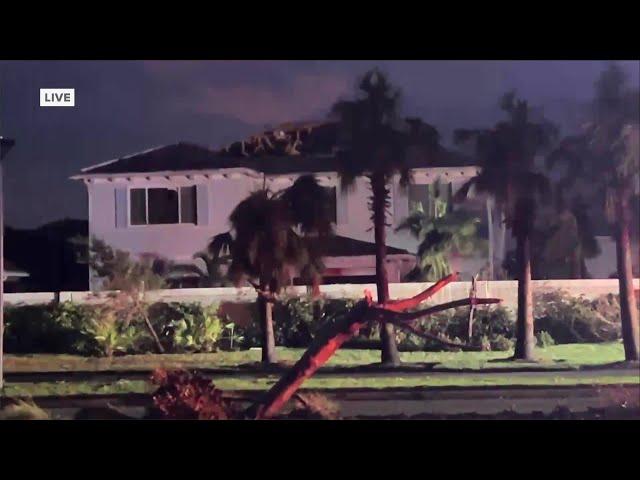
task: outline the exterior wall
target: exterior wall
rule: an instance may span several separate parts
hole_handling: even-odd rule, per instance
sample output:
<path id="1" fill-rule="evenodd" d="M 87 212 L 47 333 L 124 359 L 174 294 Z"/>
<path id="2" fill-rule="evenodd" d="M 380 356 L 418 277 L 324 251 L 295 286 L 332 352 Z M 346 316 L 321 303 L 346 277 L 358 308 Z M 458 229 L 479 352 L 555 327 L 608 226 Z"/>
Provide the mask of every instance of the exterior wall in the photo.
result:
<path id="1" fill-rule="evenodd" d="M 101 239 L 114 248 L 130 251 L 135 255 L 148 253 L 179 261 L 190 262 L 195 253 L 204 249 L 213 235 L 229 230 L 228 217 L 234 207 L 258 186 L 256 180 L 244 175 L 237 174 L 226 177 L 215 178 L 175 176 L 168 179 L 164 177 L 141 177 L 128 180 L 122 179 L 94 181 L 87 185 L 89 197 L 89 235 Z M 116 226 L 116 189 L 128 188 L 179 186 L 190 186 L 193 185 L 207 185 L 208 206 L 208 220 L 200 224 L 140 225 L 130 225 L 128 218 L 125 226 Z"/>
<path id="2" fill-rule="evenodd" d="M 95 179 L 87 184 L 89 199 L 89 233 L 116 248 L 130 251 L 134 254 L 150 253 L 183 262 L 191 262 L 193 254 L 205 248 L 212 236 L 228 230 L 228 217 L 235 206 L 251 192 L 262 187 L 263 180 L 267 187 L 275 191 L 287 187 L 293 183 L 297 175 L 285 175 L 263 178 L 258 175 L 253 176 L 241 173 L 226 173 L 220 171 L 193 175 L 119 176 Z M 119 188 L 202 185 L 208 185 L 209 217 L 206 225 L 177 224 L 173 225 L 153 225 L 116 227 L 115 190 Z M 320 184 L 337 187 L 337 215 L 336 234 L 373 243 L 374 237 L 368 206 L 371 193 L 367 178 L 358 178 L 350 190 L 342 192 L 336 173 L 316 174 Z M 408 203 L 407 192 L 402 190 L 397 176 L 391 184 L 390 225 L 387 229 L 387 245 L 416 252 L 418 242 L 407 232 L 394 232 L 395 228 L 408 213 Z M 476 167 L 462 167 L 458 169 L 433 168 L 414 171 L 413 182 L 419 184 L 433 183 L 437 179 L 452 183 L 454 192 L 469 178 L 475 174 Z M 615 246 L 609 237 L 600 237 L 602 255 L 586 262 L 592 278 L 608 278 L 615 269 Z M 481 256 L 452 259 L 452 268 L 461 272 L 463 280 L 469 278 L 487 265 L 487 259 Z M 390 281 L 397 282 L 405 270 L 393 264 L 389 268 Z M 372 259 L 368 266 L 362 265 L 365 270 L 376 265 Z M 634 267 L 638 268 L 638 253 L 634 257 Z M 340 263 L 360 261 L 359 260 L 335 260 Z M 507 232 L 508 242 L 511 235 Z M 633 252 L 638 252 L 637 245 Z"/>

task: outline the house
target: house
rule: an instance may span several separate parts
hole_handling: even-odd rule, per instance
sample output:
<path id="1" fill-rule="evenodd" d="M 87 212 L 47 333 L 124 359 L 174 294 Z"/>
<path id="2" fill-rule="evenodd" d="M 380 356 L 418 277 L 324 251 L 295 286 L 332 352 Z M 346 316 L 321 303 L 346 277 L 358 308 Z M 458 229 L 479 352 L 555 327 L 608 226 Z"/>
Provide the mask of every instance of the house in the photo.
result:
<path id="1" fill-rule="evenodd" d="M 87 188 L 89 207 L 89 235 L 104 240 L 113 247 L 129 251 L 136 255 L 153 254 L 179 262 L 193 262 L 194 253 L 203 250 L 213 236 L 229 229 L 228 218 L 233 208 L 251 192 L 261 188 L 277 190 L 289 187 L 299 175 L 314 174 L 321 185 L 329 189 L 334 205 L 336 234 L 325 262 L 328 269 L 326 282 L 370 282 L 375 270 L 373 235 L 368 207 L 369 187 L 366 178 L 358 178 L 351 190 L 341 189 L 335 152 L 337 130 L 334 123 L 286 124 L 215 151 L 188 142 L 161 146 L 85 168 L 72 179 L 83 181 Z M 407 232 L 394 232 L 395 227 L 408 215 L 411 205 L 419 202 L 425 205 L 429 202 L 428 186 L 440 178 L 444 195 L 450 195 L 478 171 L 470 158 L 443 148 L 427 159 L 416 150 L 409 157 L 414 182 L 406 189 L 400 188 L 399 179 L 394 177 L 391 188 L 390 222 L 387 233 L 388 256 L 387 263 L 390 281 L 397 282 L 414 266 L 417 243 Z M 486 257 L 459 260 L 455 267 L 469 277 L 487 264 Z M 484 204 L 479 203 L 479 215 L 485 215 Z"/>

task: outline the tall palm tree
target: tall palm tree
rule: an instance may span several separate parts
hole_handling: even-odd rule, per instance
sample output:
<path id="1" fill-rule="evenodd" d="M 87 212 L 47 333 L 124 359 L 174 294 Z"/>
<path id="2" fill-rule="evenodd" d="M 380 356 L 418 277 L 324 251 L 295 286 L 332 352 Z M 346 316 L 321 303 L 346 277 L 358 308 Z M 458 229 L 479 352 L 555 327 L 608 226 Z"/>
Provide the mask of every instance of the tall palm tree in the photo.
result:
<path id="1" fill-rule="evenodd" d="M 418 265 L 406 275 L 408 281 L 433 282 L 452 273 L 450 268 L 449 257 L 452 252 L 467 255 L 483 248 L 484 244 L 477 234 L 477 227 L 480 222 L 479 218 L 461 209 L 452 210 L 446 201 L 432 195 L 429 202 L 431 212 L 425 212 L 421 202 L 416 206 L 407 218 L 401 222 L 396 231 L 407 230 L 420 242 L 417 249 Z M 439 182 L 435 182 L 433 190 L 439 191 Z"/>
<path id="2" fill-rule="evenodd" d="M 386 246 L 387 209 L 390 205 L 390 183 L 396 174 L 400 175 L 402 186 L 406 186 L 410 179 L 409 164 L 409 143 L 412 138 L 423 146 L 437 148 L 438 136 L 434 128 L 415 120 L 408 121 L 400 118 L 400 93 L 377 68 L 364 74 L 357 87 L 356 98 L 337 102 L 331 110 L 338 123 L 338 141 L 337 156 L 342 187 L 350 188 L 358 177 L 364 176 L 368 178 L 372 194 L 370 204 L 376 249 L 376 278 L 378 303 L 383 304 L 389 300 L 388 276 L 385 268 Z M 400 363 L 393 324 L 385 323 L 381 327 L 381 337 L 382 345 L 381 360 L 383 364 L 396 365 Z"/>
<path id="3" fill-rule="evenodd" d="M 556 128 L 544 120 L 536 122 L 531 119 L 531 113 L 527 101 L 516 99 L 515 92 L 510 92 L 503 96 L 500 108 L 507 114 L 508 119 L 495 125 L 493 129 L 479 130 L 457 130 L 454 135 L 455 142 L 460 144 L 475 139 L 478 161 L 481 168 L 480 173 L 465 184 L 458 193 L 458 197 L 465 196 L 473 185 L 477 191 L 489 193 L 504 212 L 506 222 L 516 240 L 516 256 L 518 287 L 518 302 L 517 333 L 514 359 L 534 360 L 535 341 L 533 323 L 531 279 L 531 237 L 536 211 L 537 201 L 540 194 L 548 194 L 549 190 L 548 181 L 544 175 L 535 170 L 535 157 L 551 146 L 557 134 Z"/>
<path id="4" fill-rule="evenodd" d="M 600 76 L 596 83 L 591 122 L 585 126 L 581 134 L 564 138 L 560 145 L 548 158 L 548 166 L 552 167 L 560 161 L 567 165 L 566 175 L 567 183 L 572 184 L 578 179 L 589 181 L 595 194 L 605 199 L 605 215 L 614 227 L 613 235 L 616 243 L 617 269 L 619 282 L 622 332 L 626 360 L 638 360 L 640 356 L 640 330 L 638 324 L 638 314 L 634 296 L 630 238 L 632 226 L 632 203 L 640 171 L 640 152 L 639 92 L 628 87 L 625 72 L 615 64 L 608 67 Z"/>
<path id="5" fill-rule="evenodd" d="M 576 279 L 589 278 L 589 273 L 586 266 L 586 259 L 593 258 L 599 255 L 601 251 L 595 233 L 589 212 L 588 205 L 581 196 L 575 196 L 570 204 L 564 200 L 565 193 L 560 190 L 561 183 L 556 184 L 555 205 L 543 224 L 536 228 L 536 234 L 533 243 L 537 255 L 534 261 L 533 269 L 538 278 L 572 278 Z"/>
<path id="6" fill-rule="evenodd" d="M 323 268 L 322 259 L 323 247 L 332 231 L 327 192 L 318 184 L 313 176 L 302 176 L 289 188 L 275 193 L 265 190 L 256 191 L 237 205 L 230 215 L 231 233 L 214 237 L 208 249 L 215 255 L 226 246 L 230 249 L 231 261 L 228 272 L 229 277 L 237 286 L 245 280 L 256 288 L 263 336 L 262 351 L 262 363 L 272 363 L 276 361 L 273 322 L 273 305 L 282 288 L 288 284 L 294 274 L 299 274 L 303 279 L 316 283 Z"/>

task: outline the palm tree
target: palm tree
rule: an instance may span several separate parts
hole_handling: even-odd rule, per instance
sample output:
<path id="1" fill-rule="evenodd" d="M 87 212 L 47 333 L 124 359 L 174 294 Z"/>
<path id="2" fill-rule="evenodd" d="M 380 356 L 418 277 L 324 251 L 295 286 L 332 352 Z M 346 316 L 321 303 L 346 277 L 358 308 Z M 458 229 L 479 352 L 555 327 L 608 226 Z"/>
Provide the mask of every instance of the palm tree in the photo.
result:
<path id="1" fill-rule="evenodd" d="M 454 252 L 467 255 L 482 248 L 485 244 L 477 237 L 477 227 L 480 219 L 461 209 L 451 210 L 446 201 L 440 199 L 434 195 L 428 203 L 434 207 L 431 212 L 425 212 L 421 202 L 416 206 L 408 217 L 397 227 L 396 231 L 407 230 L 420 242 L 417 251 L 418 263 L 414 269 L 407 274 L 406 279 L 410 281 L 427 282 L 433 282 L 452 273 L 449 263 L 449 255 Z M 439 182 L 435 182 L 435 190 L 439 192 Z"/>
<path id="2" fill-rule="evenodd" d="M 389 299 L 389 290 L 387 272 L 385 268 L 386 246 L 387 209 L 390 204 L 390 192 L 389 185 L 395 175 L 400 174 L 402 187 L 410 181 L 409 165 L 410 143 L 413 139 L 416 147 L 421 147 L 421 153 L 438 147 L 438 133 L 433 127 L 423 124 L 418 120 L 404 120 L 399 117 L 400 93 L 379 70 L 373 69 L 365 74 L 359 82 L 355 99 L 338 101 L 332 108 L 332 113 L 338 123 L 338 141 L 337 156 L 339 173 L 343 189 L 351 187 L 359 176 L 367 176 L 372 193 L 370 206 L 376 249 L 376 278 L 378 303 L 385 304 Z M 382 345 L 381 360 L 383 364 L 396 365 L 400 363 L 393 324 L 384 322 L 381 327 L 381 337 Z"/>
<path id="3" fill-rule="evenodd" d="M 539 122 L 531 121 L 529 105 L 526 101 L 516 99 L 514 91 L 503 96 L 500 107 L 508 116 L 508 120 L 498 123 L 494 128 L 485 130 L 457 130 L 454 135 L 455 143 L 463 143 L 473 139 L 476 143 L 476 150 L 481 171 L 478 175 L 467 182 L 458 193 L 458 198 L 465 196 L 473 185 L 477 191 L 489 193 L 494 199 L 496 203 L 505 213 L 505 221 L 516 240 L 516 256 L 518 287 L 518 301 L 517 334 L 514 359 L 534 360 L 533 352 L 535 343 L 533 324 L 531 281 L 531 236 L 536 212 L 537 198 L 540 194 L 548 194 L 548 182 L 545 176 L 535 170 L 535 157 L 550 146 L 556 137 L 557 131 L 551 124 L 543 120 Z"/>
<path id="4" fill-rule="evenodd" d="M 640 133 L 638 105 L 640 100 L 638 90 L 632 90 L 627 86 L 625 72 L 615 64 L 608 67 L 600 76 L 597 82 L 591 122 L 585 126 L 582 134 L 566 137 L 548 158 L 548 166 L 552 167 L 561 161 L 567 165 L 566 175 L 567 183 L 572 185 L 578 178 L 590 182 L 594 194 L 605 199 L 605 216 L 614 226 L 613 236 L 616 242 L 617 270 L 619 282 L 622 332 L 626 360 L 639 360 L 640 354 L 638 315 L 634 297 L 630 239 L 632 223 L 632 201 L 637 193 L 634 189 L 640 170 Z"/>
<path id="5" fill-rule="evenodd" d="M 256 288 L 263 336 L 262 351 L 262 363 L 272 363 L 276 361 L 273 322 L 273 305 L 282 288 L 288 284 L 295 273 L 304 279 L 316 284 L 323 268 L 322 259 L 323 247 L 332 231 L 327 193 L 316 181 L 313 176 L 301 176 L 290 188 L 275 193 L 265 190 L 254 192 L 236 206 L 229 218 L 233 233 L 215 236 L 208 249 L 214 255 L 222 249 L 229 247 L 231 261 L 228 272 L 229 277 L 237 286 L 246 280 Z"/>
<path id="6" fill-rule="evenodd" d="M 559 182 L 556 186 L 555 207 L 552 212 L 548 215 L 545 223 L 537 228 L 536 234 L 533 240 L 534 249 L 538 255 L 534 260 L 533 270 L 538 278 L 589 278 L 589 273 L 586 266 L 586 259 L 593 258 L 599 255 L 601 251 L 594 231 L 587 204 L 581 196 L 576 196 L 570 204 L 566 202 Z"/>

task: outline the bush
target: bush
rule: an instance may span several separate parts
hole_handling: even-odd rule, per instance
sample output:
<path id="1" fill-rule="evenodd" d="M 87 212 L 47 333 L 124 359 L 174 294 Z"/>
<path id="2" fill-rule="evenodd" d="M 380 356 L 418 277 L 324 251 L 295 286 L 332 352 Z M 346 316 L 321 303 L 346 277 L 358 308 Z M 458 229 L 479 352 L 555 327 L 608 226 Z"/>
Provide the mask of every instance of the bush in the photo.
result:
<path id="1" fill-rule="evenodd" d="M 92 353 L 95 343 L 91 335 L 86 331 L 86 327 L 94 316 L 94 309 L 87 305 L 76 305 L 69 301 L 58 305 L 31 305 L 15 307 L 11 306 L 5 309 L 5 348 L 8 353 L 50 353 L 88 355 Z"/>
<path id="2" fill-rule="evenodd" d="M 549 346 L 555 345 L 555 342 L 552 336 L 547 332 L 543 330 L 544 331 L 541 331 L 536 334 L 537 346 L 543 348 L 545 348 Z"/>
<path id="3" fill-rule="evenodd" d="M 507 350 L 513 347 L 507 347 L 508 341 L 515 337 L 515 325 L 513 315 L 508 309 L 500 306 L 491 308 L 482 308 L 475 311 L 473 322 L 471 344 L 481 347 L 486 350 L 494 349 Z M 444 340 L 455 342 L 467 343 L 468 333 L 469 308 L 465 307 L 449 312 L 443 312 L 426 318 L 418 322 L 418 328 L 432 335 L 438 336 Z M 400 350 L 407 351 L 421 350 L 428 351 L 438 351 L 451 349 L 436 341 L 424 339 L 397 329 L 396 338 Z M 494 341 L 497 348 L 491 346 Z"/>
<path id="4" fill-rule="evenodd" d="M 192 353 L 211 352 L 216 350 L 223 333 L 223 322 L 217 313 L 219 309 L 217 305 L 204 306 L 197 303 L 186 304 L 173 302 L 168 304 L 159 303 L 152 306 L 149 311 L 152 325 L 157 331 L 166 350 L 173 353 Z"/>
<path id="5" fill-rule="evenodd" d="M 546 331 L 557 344 L 570 343 L 595 343 L 619 340 L 621 334 L 620 323 L 609 319 L 599 312 L 597 302 L 593 302 L 583 297 L 573 297 L 561 291 L 534 294 L 534 301 L 535 333 Z M 610 318 L 614 318 L 611 309 L 607 315 Z"/>
<path id="6" fill-rule="evenodd" d="M 313 300 L 309 297 L 293 298 L 286 298 L 275 304 L 273 311 L 274 333 L 276 345 L 297 348 L 305 348 L 310 344 L 320 327 L 344 314 L 352 307 L 355 302 L 349 299 L 325 299 Z M 236 333 L 243 338 L 241 343 L 244 348 L 260 347 L 262 343 L 261 327 L 257 307 L 254 303 L 252 307 L 254 321 L 243 328 L 237 326 Z"/>
<path id="7" fill-rule="evenodd" d="M 514 349 L 514 339 L 508 338 L 501 334 L 497 334 L 490 342 L 490 346 L 492 351 L 508 351 Z"/>

